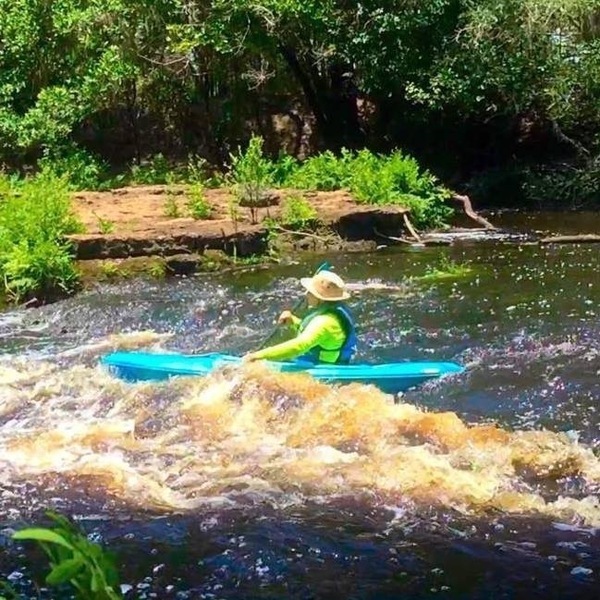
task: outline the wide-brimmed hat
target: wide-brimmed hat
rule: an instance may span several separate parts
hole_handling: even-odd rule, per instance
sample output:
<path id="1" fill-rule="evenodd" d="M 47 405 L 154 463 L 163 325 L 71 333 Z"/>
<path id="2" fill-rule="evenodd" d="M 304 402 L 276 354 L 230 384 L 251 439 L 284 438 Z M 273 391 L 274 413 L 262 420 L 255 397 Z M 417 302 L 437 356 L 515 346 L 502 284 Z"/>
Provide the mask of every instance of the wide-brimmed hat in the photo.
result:
<path id="1" fill-rule="evenodd" d="M 330 271 L 325 270 L 316 274 L 310 278 L 303 278 L 300 280 L 303 287 L 315 297 L 322 301 L 331 302 L 347 300 L 351 295 L 346 291 L 344 281 L 336 274 Z"/>

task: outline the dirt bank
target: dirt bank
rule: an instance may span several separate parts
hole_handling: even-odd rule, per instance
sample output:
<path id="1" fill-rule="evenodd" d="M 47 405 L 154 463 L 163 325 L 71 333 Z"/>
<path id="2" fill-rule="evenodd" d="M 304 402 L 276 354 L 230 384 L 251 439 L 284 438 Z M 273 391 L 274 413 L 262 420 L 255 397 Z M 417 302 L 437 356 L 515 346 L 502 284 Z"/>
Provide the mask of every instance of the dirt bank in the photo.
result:
<path id="1" fill-rule="evenodd" d="M 124 188 L 107 192 L 91 192 L 79 193 L 74 196 L 74 208 L 87 233 L 70 236 L 75 243 L 77 260 L 119 259 L 138 257 L 202 254 L 206 250 L 219 250 L 242 257 L 263 254 L 267 248 L 268 229 L 265 219 L 277 219 L 281 216 L 282 201 L 292 193 L 303 198 L 316 210 L 319 221 L 335 235 L 325 237 L 317 235 L 298 236 L 299 240 L 310 247 L 318 241 L 337 246 L 342 242 L 356 242 L 362 240 L 376 240 L 378 233 L 397 235 L 403 231 L 403 216 L 408 210 L 397 206 L 374 207 L 357 204 L 347 192 L 296 192 L 273 190 L 268 196 L 265 206 L 258 211 L 258 223 L 251 223 L 249 208 L 237 207 L 236 216 L 232 218 L 232 193 L 226 189 L 206 190 L 206 198 L 211 208 L 211 219 L 195 220 L 188 215 L 186 189 L 182 186 L 142 186 Z M 166 216 L 167 206 L 177 214 L 176 218 Z"/>

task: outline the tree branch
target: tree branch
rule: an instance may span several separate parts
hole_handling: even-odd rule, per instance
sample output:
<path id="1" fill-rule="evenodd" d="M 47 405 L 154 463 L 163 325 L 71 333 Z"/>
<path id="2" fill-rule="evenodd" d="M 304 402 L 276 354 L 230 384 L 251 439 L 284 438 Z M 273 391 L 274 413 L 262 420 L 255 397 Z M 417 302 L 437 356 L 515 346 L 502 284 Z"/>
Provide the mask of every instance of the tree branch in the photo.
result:
<path id="1" fill-rule="evenodd" d="M 467 195 L 454 194 L 450 199 L 459 202 L 463 204 L 465 214 L 488 230 L 496 230 L 497 228 L 487 220 L 483 217 L 476 213 L 472 206 L 470 199 Z"/>
<path id="2" fill-rule="evenodd" d="M 550 122 L 552 127 L 552 131 L 556 138 L 566 144 L 572 147 L 576 151 L 579 156 L 585 156 L 586 158 L 590 156 L 590 151 L 586 148 L 579 142 L 571 138 L 564 133 L 556 121 L 553 118 Z"/>
<path id="3" fill-rule="evenodd" d="M 406 213 L 405 212 L 402 216 L 405 224 L 408 230 L 413 237 L 417 242 L 421 243 L 422 241 L 416 230 L 415 230 Z"/>

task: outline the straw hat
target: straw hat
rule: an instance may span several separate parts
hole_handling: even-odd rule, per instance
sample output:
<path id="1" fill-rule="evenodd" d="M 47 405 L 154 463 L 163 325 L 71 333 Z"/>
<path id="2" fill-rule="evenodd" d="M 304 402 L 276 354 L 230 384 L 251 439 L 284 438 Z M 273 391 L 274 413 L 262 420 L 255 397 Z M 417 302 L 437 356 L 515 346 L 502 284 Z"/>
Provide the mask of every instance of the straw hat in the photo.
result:
<path id="1" fill-rule="evenodd" d="M 344 281 L 336 274 L 330 271 L 325 270 L 316 274 L 311 278 L 303 278 L 300 280 L 303 287 L 315 297 L 322 301 L 331 302 L 347 300 L 351 295 L 346 291 Z"/>

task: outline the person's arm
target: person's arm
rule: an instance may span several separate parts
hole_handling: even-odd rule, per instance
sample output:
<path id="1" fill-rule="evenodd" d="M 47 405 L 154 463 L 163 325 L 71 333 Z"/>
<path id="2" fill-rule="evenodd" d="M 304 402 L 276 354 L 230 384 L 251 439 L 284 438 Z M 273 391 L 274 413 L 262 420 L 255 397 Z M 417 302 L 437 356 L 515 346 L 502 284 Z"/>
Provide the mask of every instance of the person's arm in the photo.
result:
<path id="1" fill-rule="evenodd" d="M 304 330 L 291 340 L 257 351 L 246 356 L 246 360 L 270 360 L 277 361 L 293 359 L 306 353 L 316 346 L 319 346 L 323 336 L 327 336 L 327 328 L 329 325 L 329 315 L 319 315 L 312 319 Z"/>

